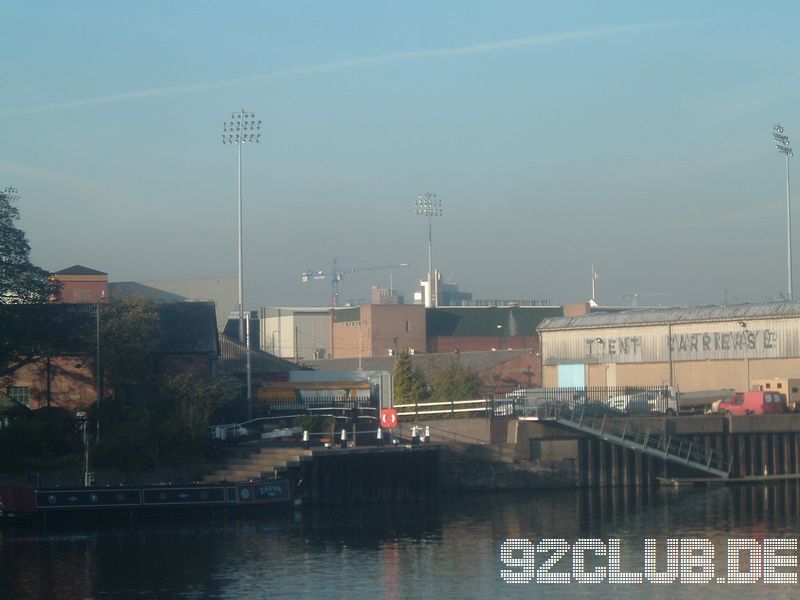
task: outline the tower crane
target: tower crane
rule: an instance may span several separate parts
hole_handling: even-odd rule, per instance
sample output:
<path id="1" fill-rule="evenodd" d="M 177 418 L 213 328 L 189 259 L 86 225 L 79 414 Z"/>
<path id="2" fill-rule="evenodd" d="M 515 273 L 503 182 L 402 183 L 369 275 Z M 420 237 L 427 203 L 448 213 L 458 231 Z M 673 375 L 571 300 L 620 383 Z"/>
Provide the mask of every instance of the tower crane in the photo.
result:
<path id="1" fill-rule="evenodd" d="M 323 270 L 307 271 L 302 273 L 301 277 L 302 283 L 308 283 L 315 280 L 323 280 L 328 279 L 331 283 L 331 300 L 333 308 L 338 306 L 339 292 L 339 283 L 343 280 L 345 274 L 348 274 L 365 271 L 401 268 L 410 267 L 409 263 L 399 263 L 387 265 L 363 267 L 340 269 L 337 266 L 337 258 L 334 256 L 331 270 L 327 272 Z"/>

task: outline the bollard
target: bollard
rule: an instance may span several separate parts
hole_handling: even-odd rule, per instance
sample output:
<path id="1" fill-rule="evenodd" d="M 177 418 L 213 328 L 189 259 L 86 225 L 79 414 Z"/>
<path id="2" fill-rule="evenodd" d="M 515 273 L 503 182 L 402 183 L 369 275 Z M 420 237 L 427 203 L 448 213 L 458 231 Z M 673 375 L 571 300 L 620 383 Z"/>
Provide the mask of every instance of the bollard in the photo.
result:
<path id="1" fill-rule="evenodd" d="M 382 429 L 380 426 L 377 430 L 377 445 L 380 447 L 384 445 Z"/>
<path id="2" fill-rule="evenodd" d="M 309 448 L 309 434 L 308 430 L 304 430 L 303 432 L 303 436 L 302 440 L 303 444 L 303 449 L 308 450 Z"/>
<path id="3" fill-rule="evenodd" d="M 411 444 L 414 445 L 418 445 L 420 441 L 419 434 L 419 430 L 418 428 L 415 424 L 412 429 L 412 435 Z"/>
<path id="4" fill-rule="evenodd" d="M 430 427 L 426 425 L 423 441 L 425 443 L 429 443 L 430 441 Z"/>
<path id="5" fill-rule="evenodd" d="M 346 429 L 341 429 L 340 448 L 345 449 L 347 448 L 347 436 Z"/>

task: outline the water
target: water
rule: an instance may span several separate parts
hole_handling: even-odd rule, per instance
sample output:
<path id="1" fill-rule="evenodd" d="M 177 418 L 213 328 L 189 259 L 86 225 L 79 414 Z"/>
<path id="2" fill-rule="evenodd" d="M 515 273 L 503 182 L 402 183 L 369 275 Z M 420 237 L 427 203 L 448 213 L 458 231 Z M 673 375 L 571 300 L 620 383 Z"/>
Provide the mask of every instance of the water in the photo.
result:
<path id="1" fill-rule="evenodd" d="M 761 486 L 646 491 L 638 490 L 570 491 L 444 496 L 438 503 L 421 506 L 349 508 L 166 524 L 153 522 L 100 527 L 60 525 L 46 529 L 7 528 L 0 530 L 0 596 L 7 598 L 369 598 L 575 598 L 667 598 L 798 597 L 798 585 L 642 584 L 506 584 L 501 577 L 500 547 L 506 539 L 564 538 L 570 544 L 581 538 L 620 539 L 623 571 L 642 571 L 643 537 L 655 537 L 663 554 L 667 537 L 708 538 L 717 551 L 724 551 L 727 538 L 798 538 L 800 486 L 796 483 Z M 717 557 L 717 574 L 725 575 L 725 558 Z M 570 571 L 569 559 L 555 570 Z"/>

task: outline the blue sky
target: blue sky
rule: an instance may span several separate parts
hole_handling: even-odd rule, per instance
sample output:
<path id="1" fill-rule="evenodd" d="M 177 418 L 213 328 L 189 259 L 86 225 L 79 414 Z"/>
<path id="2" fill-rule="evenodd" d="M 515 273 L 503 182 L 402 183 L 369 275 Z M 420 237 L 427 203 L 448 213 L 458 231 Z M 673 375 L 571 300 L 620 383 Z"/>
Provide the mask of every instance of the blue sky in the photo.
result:
<path id="1" fill-rule="evenodd" d="M 779 119 L 793 139 L 800 135 L 800 84 L 797 77 L 799 5 L 793 2 L 185 2 L 7 2 L 0 4 L 2 85 L 0 96 L 0 187 L 18 187 L 22 219 L 36 264 L 55 270 L 79 263 L 108 272 L 114 281 L 233 276 L 237 269 L 236 148 L 220 144 L 221 122 L 243 107 L 262 119 L 262 143 L 243 148 L 246 305 L 325 305 L 331 288 L 323 282 L 301 284 L 303 270 L 328 269 L 334 256 L 344 268 L 409 262 L 412 268 L 350 274 L 342 281 L 342 298 L 368 298 L 370 285 L 393 283 L 410 297 L 427 270 L 427 222 L 413 211 L 418 193 L 431 190 L 443 199 L 444 215 L 433 222 L 433 257 L 442 274 L 479 298 L 549 299 L 557 303 L 587 300 L 592 262 L 597 266 L 600 303 L 654 302 L 684 304 L 760 301 L 787 293 L 784 162 L 772 146 L 771 127 Z M 800 229 L 796 228 L 794 262 L 800 266 Z"/>

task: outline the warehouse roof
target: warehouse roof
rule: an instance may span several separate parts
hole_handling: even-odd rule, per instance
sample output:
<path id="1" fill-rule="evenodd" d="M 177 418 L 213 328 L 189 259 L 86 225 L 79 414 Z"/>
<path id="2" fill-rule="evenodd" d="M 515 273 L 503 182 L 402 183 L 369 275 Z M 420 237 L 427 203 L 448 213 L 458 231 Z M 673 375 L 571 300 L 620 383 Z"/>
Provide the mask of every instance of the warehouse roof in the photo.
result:
<path id="1" fill-rule="evenodd" d="M 737 320 L 800 317 L 800 302 L 783 301 L 756 304 L 716 305 L 689 307 L 649 309 L 639 309 L 615 313 L 595 313 L 581 316 L 550 318 L 543 321 L 538 327 L 538 331 L 550 331 L 572 329 L 585 329 L 603 327 L 624 327 L 633 326 Z"/>
<path id="2" fill-rule="evenodd" d="M 535 336 L 537 327 L 544 318 L 563 315 L 563 307 L 439 307 L 427 310 L 427 332 L 429 337 L 445 336 L 450 337 L 485 336 L 497 336 L 499 327 L 504 329 L 503 334 L 513 336 Z"/>

